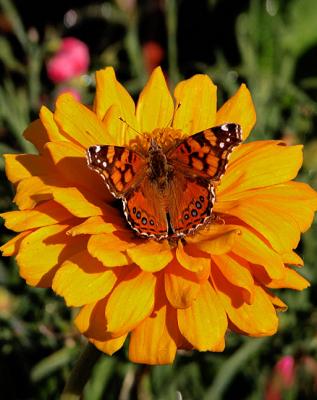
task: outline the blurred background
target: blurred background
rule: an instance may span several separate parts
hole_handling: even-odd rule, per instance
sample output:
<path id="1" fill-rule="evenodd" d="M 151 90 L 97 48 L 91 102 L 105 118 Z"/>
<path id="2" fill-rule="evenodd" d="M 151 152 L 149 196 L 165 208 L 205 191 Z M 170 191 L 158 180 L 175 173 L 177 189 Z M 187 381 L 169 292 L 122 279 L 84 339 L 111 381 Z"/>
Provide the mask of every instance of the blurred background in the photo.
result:
<path id="1" fill-rule="evenodd" d="M 56 96 L 63 91 L 70 91 L 84 103 L 91 104 L 95 88 L 94 71 L 109 65 L 115 66 L 118 78 L 136 99 L 153 68 L 161 64 L 171 89 L 180 80 L 197 73 L 207 73 L 218 86 L 219 106 L 245 81 L 250 89 L 257 109 L 257 124 L 250 139 L 285 139 L 288 144 L 305 143 L 305 162 L 298 179 L 309 183 L 317 190 L 317 0 L 201 0 L 196 2 L 183 0 L 134 0 L 82 1 L 68 0 L 49 2 L 0 0 L 0 153 L 34 152 L 34 148 L 22 138 L 22 133 L 32 119 L 36 119 L 42 103 L 53 109 Z M 129 363 L 125 347 L 113 357 L 101 357 L 85 390 L 84 399 L 192 400 L 247 399 L 284 400 L 317 398 L 317 223 L 304 235 L 298 250 L 306 263 L 301 273 L 312 282 L 311 288 L 299 293 L 281 290 L 279 294 L 289 307 L 287 312 L 280 315 L 280 331 L 273 338 L 251 339 L 229 333 L 224 354 L 180 352 L 173 366 L 142 366 Z M 27 287 L 20 277 L 14 259 L 2 259 L 0 265 L 0 397 L 4 399 L 57 399 L 84 343 L 71 323 L 73 311 L 66 308 L 62 300 L 48 290 Z M 3 159 L 0 157 L 0 207 L 2 211 L 12 210 L 13 191 L 5 176 Z M 13 236 L 1 226 L 1 244 Z"/>

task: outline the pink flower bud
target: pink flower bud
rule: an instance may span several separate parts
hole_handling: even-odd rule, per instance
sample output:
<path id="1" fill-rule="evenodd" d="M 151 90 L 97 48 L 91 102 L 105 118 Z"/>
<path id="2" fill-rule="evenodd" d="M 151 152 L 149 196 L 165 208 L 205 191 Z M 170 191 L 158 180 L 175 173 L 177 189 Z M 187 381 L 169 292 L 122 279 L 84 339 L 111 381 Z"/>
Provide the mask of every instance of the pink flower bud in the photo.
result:
<path id="1" fill-rule="evenodd" d="M 75 38 L 69 37 L 62 40 L 60 50 L 48 61 L 47 66 L 47 72 L 50 79 L 55 83 L 59 83 L 64 82 L 87 72 L 90 60 L 89 52 L 88 48 L 85 43 Z"/>

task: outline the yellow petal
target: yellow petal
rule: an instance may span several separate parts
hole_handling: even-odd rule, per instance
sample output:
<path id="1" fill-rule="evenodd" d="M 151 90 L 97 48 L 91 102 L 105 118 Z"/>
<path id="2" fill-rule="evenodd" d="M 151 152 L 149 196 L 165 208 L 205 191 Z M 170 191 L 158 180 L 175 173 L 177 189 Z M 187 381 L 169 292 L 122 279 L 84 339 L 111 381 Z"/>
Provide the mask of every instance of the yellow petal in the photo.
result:
<path id="1" fill-rule="evenodd" d="M 104 266 L 94 258 L 90 256 L 86 250 L 84 250 L 64 262 L 54 276 L 52 288 L 56 293 L 65 298 L 66 304 L 69 306 L 80 306 L 94 302 L 103 298 L 111 291 L 116 281 L 116 275 L 110 270 L 105 271 Z"/>
<path id="2" fill-rule="evenodd" d="M 242 84 L 236 93 L 218 110 L 216 118 L 216 126 L 225 123 L 233 123 L 240 124 L 242 128 L 243 137 L 244 141 L 249 135 L 256 121 L 256 116 L 255 109 L 250 92 L 249 91 L 245 84 Z"/>
<path id="3" fill-rule="evenodd" d="M 127 250 L 127 253 L 134 263 L 138 265 L 142 270 L 150 272 L 154 272 L 158 271 L 162 269 L 173 259 L 173 255 L 171 251 L 170 247 L 167 241 L 159 242 L 153 240 L 149 240 L 145 243 L 139 244 Z"/>
<path id="4" fill-rule="evenodd" d="M 95 199 L 94 196 L 87 192 L 81 191 L 74 187 L 69 187 L 67 188 L 52 188 L 51 190 L 53 199 L 60 204 L 68 210 L 72 214 L 77 217 L 86 218 L 92 216 L 101 215 L 111 208 L 100 201 Z"/>
<path id="5" fill-rule="evenodd" d="M 177 315 L 179 327 L 182 334 L 194 347 L 200 351 L 222 351 L 223 349 L 219 344 L 223 344 L 223 340 L 227 327 L 227 318 L 223 307 L 210 283 L 207 282 L 203 284 L 202 283 L 199 295 L 189 308 L 177 310 Z"/>
<path id="6" fill-rule="evenodd" d="M 224 279 L 224 278 L 217 269 L 212 269 L 212 280 L 216 291 L 230 320 L 239 331 L 251 336 L 267 336 L 272 335 L 276 332 L 278 325 L 278 321 L 275 310 L 269 298 L 266 294 L 263 289 L 255 285 L 254 288 L 254 296 L 252 304 L 247 304 L 239 295 L 239 289 L 234 286 Z"/>
<path id="7" fill-rule="evenodd" d="M 202 271 L 207 268 L 210 268 L 210 259 L 204 257 L 194 256 L 189 255 L 185 250 L 181 242 L 182 241 L 178 241 L 178 245 L 176 249 L 176 257 L 178 261 L 184 268 L 190 270 L 188 271 L 197 272 Z M 190 245 L 188 245 L 187 248 L 188 249 Z"/>
<path id="8" fill-rule="evenodd" d="M 189 271 L 181 267 L 178 263 L 174 261 L 167 270 L 164 275 L 165 289 L 166 294 L 167 298 L 171 305 L 175 308 L 186 308 L 190 306 L 199 294 L 200 288 L 201 286 L 196 274 L 192 273 Z"/>
<path id="9" fill-rule="evenodd" d="M 110 107 L 114 105 L 117 106 L 119 117 L 123 118 L 127 123 L 135 129 L 139 129 L 138 128 L 135 116 L 135 107 L 134 102 L 130 95 L 122 85 L 117 81 L 113 67 L 108 67 L 104 69 L 96 72 L 96 95 L 94 103 L 94 109 L 99 119 L 103 120 Z M 115 144 L 120 145 L 127 143 L 124 133 L 129 130 L 130 139 L 131 139 L 135 136 L 135 132 L 131 129 L 127 130 L 127 125 L 120 121 L 118 121 L 123 129 L 119 129 L 123 134 L 120 140 Z"/>
<path id="10" fill-rule="evenodd" d="M 59 96 L 56 103 L 56 110 L 54 114 L 54 118 L 59 127 L 63 132 L 65 137 L 71 141 L 76 143 L 83 148 L 87 148 L 92 145 L 111 143 L 111 138 L 108 138 L 102 123 L 93 112 L 83 105 L 78 102 L 72 95 L 66 93 Z"/>
<path id="11" fill-rule="evenodd" d="M 239 146 L 233 153 L 228 165 L 227 170 L 217 188 L 218 198 L 222 201 L 226 201 L 235 199 L 239 193 L 252 189 L 283 183 L 295 178 L 302 163 L 302 145 L 292 146 L 285 146 L 281 145 L 276 141 L 264 141 L 262 142 L 253 142 Z"/>
<path id="12" fill-rule="evenodd" d="M 44 126 L 40 120 L 41 119 L 38 119 L 34 121 L 30 123 L 30 124 L 23 133 L 23 135 L 25 139 L 33 144 L 39 152 L 42 152 L 43 147 L 45 144 L 49 139 L 47 132 Z"/>
<path id="13" fill-rule="evenodd" d="M 93 234 L 108 233 L 112 233 L 116 231 L 117 230 L 116 226 L 112 223 L 107 222 L 104 217 L 98 216 L 94 216 L 89 218 L 88 218 L 82 223 L 73 227 L 68 231 L 67 230 L 67 234 L 71 236 L 75 236 L 84 234 L 95 235 Z M 110 217 L 108 218 L 112 220 L 110 215 Z"/>
<path id="14" fill-rule="evenodd" d="M 153 274 L 146 272 L 139 272 L 136 266 L 117 286 L 116 286 L 112 293 L 106 306 L 105 314 L 108 325 L 107 324 L 107 329 L 112 335 L 114 337 L 120 336 L 132 330 L 144 319 L 151 314 L 154 306 L 154 294 L 156 279 Z"/>
<path id="15" fill-rule="evenodd" d="M 279 288 L 290 288 L 296 290 L 302 290 L 310 286 L 310 283 L 303 277 L 294 270 L 290 268 L 286 267 L 285 270 L 285 275 L 283 279 L 270 281 L 272 282 L 266 285 L 270 288 L 278 289 Z"/>
<path id="16" fill-rule="evenodd" d="M 54 115 L 47 107 L 43 106 L 42 106 L 39 113 L 40 117 L 40 119 L 46 130 L 48 139 L 47 142 L 52 141 L 50 142 L 59 141 L 68 141 L 69 139 L 64 135 L 62 130 L 60 130 L 54 119 Z"/>
<path id="17" fill-rule="evenodd" d="M 188 237 L 187 242 L 190 243 L 194 243 L 200 250 L 212 255 L 226 254 L 231 250 L 236 240 L 239 240 L 239 236 L 241 233 L 239 229 L 234 229 L 225 225 L 213 225 L 207 230 L 199 232 L 193 237 Z"/>
<path id="18" fill-rule="evenodd" d="M 9 180 L 14 184 L 15 184 L 24 179 L 31 177 L 35 175 L 46 175 L 51 173 L 52 164 L 48 160 L 42 156 L 30 154 L 4 154 L 6 173 Z"/>
<path id="19" fill-rule="evenodd" d="M 13 211 L 0 214 L 1 217 L 5 219 L 5 226 L 9 229 L 16 231 L 23 231 L 29 229 L 37 228 L 42 226 L 51 225 L 69 219 L 73 217 L 69 212 L 58 204 L 53 201 L 48 201 L 39 204 L 36 208 L 32 210 L 20 211 Z"/>
<path id="20" fill-rule="evenodd" d="M 217 256 L 212 256 L 212 259 L 217 266 L 219 270 L 223 275 L 230 283 L 243 289 L 245 293 L 245 298 L 247 303 L 252 303 L 253 299 L 253 293 L 254 281 L 251 274 L 247 268 L 246 268 L 240 263 L 232 256 L 226 255 L 219 255 Z"/>
<path id="21" fill-rule="evenodd" d="M 287 218 L 283 207 L 283 203 L 278 202 L 273 196 L 266 199 L 261 198 L 261 194 L 254 191 L 253 198 L 245 198 L 238 201 L 231 202 L 233 205 L 225 204 L 230 202 L 218 203 L 216 208 L 217 212 L 221 212 L 238 218 L 253 228 L 267 239 L 273 248 L 275 250 L 279 253 L 285 253 L 296 247 L 300 238 L 300 231 L 298 225 L 290 213 L 287 213 Z"/>
<path id="22" fill-rule="evenodd" d="M 177 348 L 175 341 L 171 335 L 170 331 L 168 314 L 174 314 L 174 322 L 176 318 L 175 311 L 166 305 L 163 305 L 154 311 L 152 315 L 143 320 L 131 333 L 129 347 L 129 358 L 132 362 L 139 363 L 144 363 L 152 365 L 159 365 L 172 363 L 175 357 Z"/>
<path id="23" fill-rule="evenodd" d="M 33 231 L 26 231 L 20 233 L 0 247 L 0 251 L 1 251 L 3 256 L 12 256 L 17 254 L 20 248 L 21 243 L 25 236 L 26 236 L 32 232 Z"/>
<path id="24" fill-rule="evenodd" d="M 166 83 L 164 76 L 160 67 L 157 67 L 153 72 L 149 80 L 140 95 L 137 106 L 136 115 L 142 133 L 143 132 L 151 132 L 156 128 L 166 128 L 171 121 L 174 107 L 172 98 Z"/>
<path id="25" fill-rule="evenodd" d="M 215 126 L 216 112 L 217 99 L 216 95 L 217 89 L 210 79 L 207 75 L 196 75 L 191 78 L 180 82 L 175 89 L 174 95 L 176 99 L 176 105 L 178 107 L 175 113 L 173 127 L 189 135 L 193 134 L 208 128 Z"/>
<path id="26" fill-rule="evenodd" d="M 253 233 L 247 229 L 241 226 L 240 229 L 242 233 L 238 240 L 234 244 L 232 251 L 239 256 L 249 261 L 254 264 L 258 264 L 264 266 L 269 276 L 273 279 L 283 279 L 285 272 L 285 268 L 281 256 L 270 248 L 259 238 Z"/>
<path id="27" fill-rule="evenodd" d="M 49 142 L 46 146 L 59 173 L 61 177 L 75 186 L 80 186 L 108 201 L 113 198 L 109 192 L 102 178 L 95 172 L 88 168 L 85 152 L 83 148 L 71 142 Z"/>
<path id="28" fill-rule="evenodd" d="M 55 187 L 48 184 L 48 182 L 53 184 L 59 184 L 57 176 L 43 176 L 39 177 L 37 176 L 34 176 L 24 179 L 19 182 L 17 187 L 16 194 L 13 200 L 17 205 L 20 210 L 25 210 L 34 208 L 37 204 L 43 201 L 52 199 L 53 197 L 52 192 Z"/>
<path id="29" fill-rule="evenodd" d="M 29 285 L 33 286 L 46 287 L 51 286 L 51 281 L 56 271 L 57 267 L 72 255 L 84 249 L 87 241 L 82 238 L 67 238 L 66 231 L 69 227 L 68 225 L 53 225 L 40 228 L 26 236 L 21 242 L 19 252 L 16 259 L 19 266 L 20 274 L 26 281 Z"/>
<path id="30" fill-rule="evenodd" d="M 90 236 L 88 243 L 88 250 L 91 255 L 99 260 L 104 266 L 109 267 L 116 267 L 126 265 L 132 263 L 129 259 L 126 254 L 127 249 L 135 245 L 127 241 L 121 239 L 120 237 L 110 233 L 108 234 L 103 233 Z"/>

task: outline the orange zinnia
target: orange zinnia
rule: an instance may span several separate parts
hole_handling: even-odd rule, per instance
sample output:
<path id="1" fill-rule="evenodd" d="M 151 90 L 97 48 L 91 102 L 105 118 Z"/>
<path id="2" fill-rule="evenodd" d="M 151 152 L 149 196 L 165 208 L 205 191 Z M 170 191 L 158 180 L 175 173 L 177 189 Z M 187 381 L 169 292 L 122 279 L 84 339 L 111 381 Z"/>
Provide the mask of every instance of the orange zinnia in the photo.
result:
<path id="1" fill-rule="evenodd" d="M 182 104 L 175 111 L 171 132 L 186 136 L 226 122 L 241 124 L 243 139 L 247 138 L 255 122 L 255 111 L 249 91 L 244 85 L 216 112 L 216 87 L 206 75 L 198 75 L 177 84 L 174 103 L 160 68 L 154 71 L 140 96 L 136 107 L 130 95 L 116 79 L 112 68 L 107 68 L 96 73 L 96 96 L 92 109 L 81 104 L 68 94 L 61 95 L 57 100 L 55 113 L 42 106 L 39 118 L 26 129 L 24 136 L 37 147 L 39 154 L 5 155 L 7 176 L 16 187 L 15 202 L 20 210 L 2 214 L 7 227 L 21 233 L 1 247 L 5 256 L 15 255 L 22 276 L 31 286 L 50 287 L 64 298 L 68 306 L 81 307 L 75 321 L 78 329 L 99 349 L 111 355 L 120 348 L 130 333 L 129 356 L 133 362 L 153 364 L 172 363 L 177 349 L 196 349 L 202 351 L 223 351 L 225 344 L 224 336 L 228 328 L 239 333 L 257 337 L 275 334 L 278 324 L 276 311 L 287 307 L 271 290 L 277 288 L 304 289 L 310 284 L 290 266 L 302 266 L 302 260 L 294 251 L 302 233 L 310 227 L 317 205 L 317 195 L 306 183 L 292 182 L 302 163 L 302 146 L 286 146 L 280 141 L 260 141 L 240 145 L 234 150 L 225 173 L 216 189 L 216 200 L 212 211 L 218 219 L 181 242 L 139 238 L 127 224 L 123 215 L 100 176 L 88 168 L 85 154 L 88 147 L 97 144 L 128 146 L 138 135 L 131 127 L 140 132 L 149 132 L 166 127 L 173 118 L 174 104 Z"/>

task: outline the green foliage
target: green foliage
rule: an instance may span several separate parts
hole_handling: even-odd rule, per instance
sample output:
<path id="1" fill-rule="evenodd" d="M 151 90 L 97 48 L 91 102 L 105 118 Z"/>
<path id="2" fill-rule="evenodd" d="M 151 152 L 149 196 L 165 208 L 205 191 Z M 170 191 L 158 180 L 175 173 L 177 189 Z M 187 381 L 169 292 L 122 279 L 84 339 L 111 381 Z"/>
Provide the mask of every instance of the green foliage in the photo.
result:
<path id="1" fill-rule="evenodd" d="M 182 2 L 175 0 L 165 2 L 163 9 L 166 34 L 166 57 L 164 64 L 171 86 L 188 74 L 187 70 L 209 74 L 219 86 L 219 99 L 224 100 L 234 92 L 242 81 L 246 82 L 252 93 L 256 106 L 258 121 L 251 139 L 284 138 L 291 143 L 305 143 L 305 160 L 300 179 L 317 188 L 317 141 L 316 137 L 317 105 L 317 65 L 311 55 L 317 50 L 317 32 L 316 28 L 317 0 L 250 0 L 246 8 L 242 3 L 234 17 L 234 34 L 229 37 L 232 42 L 231 48 L 238 56 L 233 59 L 227 50 L 205 49 L 210 61 L 193 60 L 190 66 L 180 63 L 183 56 L 180 52 L 184 39 L 179 31 Z M 85 388 L 83 397 L 90 400 L 113 399 L 172 400 L 263 399 L 268 380 L 272 379 L 273 366 L 282 355 L 295 356 L 298 376 L 293 389 L 285 392 L 285 399 L 308 399 L 317 397 L 312 365 L 317 353 L 317 267 L 317 223 L 304 235 L 298 250 L 306 262 L 301 273 L 311 281 L 311 288 L 301 293 L 280 290 L 280 295 L 289 306 L 289 310 L 280 316 L 280 332 L 272 338 L 262 339 L 242 338 L 232 333 L 228 334 L 226 351 L 220 354 L 180 352 L 174 365 L 149 367 L 130 364 L 123 349 L 113 358 L 102 356 L 93 369 L 91 378 Z M 21 280 L 14 260 L 2 259 L 0 263 L 0 383 L 2 397 L 6 399 L 54 399 L 58 397 L 84 342 L 71 323 L 72 315 L 61 300 L 48 290 L 30 288 Z M 22 132 L 38 113 L 42 98 L 52 108 L 57 89 L 46 77 L 45 63 L 62 34 L 68 34 L 66 27 L 46 25 L 42 36 L 33 28 L 26 28 L 22 17 L 11 0 L 0 0 L 1 15 L 11 27 L 11 33 L 0 38 L 0 67 L 2 72 L 0 90 L 0 153 L 34 152 L 34 147 L 22 138 Z M 75 10 L 81 22 L 97 14 L 109 26 L 109 34 L 119 26 L 124 33 L 92 56 L 91 72 L 109 62 L 115 66 L 126 87 L 136 96 L 146 81 L 148 73 L 144 60 L 141 21 L 147 18 L 148 3 L 128 12 L 118 6 L 123 2 L 92 3 L 87 1 L 87 5 Z M 210 25 L 226 24 L 226 15 L 216 14 L 220 6 L 231 8 L 230 0 L 205 0 L 204 4 L 209 13 Z M 2 210 L 12 209 L 11 201 L 13 192 L 5 177 L 3 159 L 0 163 L 0 206 Z M 86 80 L 72 81 L 70 85 L 80 90 L 84 101 L 91 102 L 94 83 L 92 73 L 85 76 Z M 2 227 L 1 242 L 8 240 L 11 234 Z M 217 39 L 217 49 L 221 49 L 226 39 L 220 35 Z"/>

